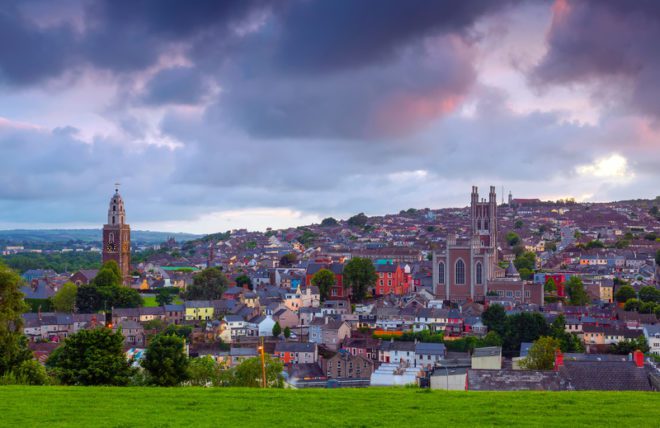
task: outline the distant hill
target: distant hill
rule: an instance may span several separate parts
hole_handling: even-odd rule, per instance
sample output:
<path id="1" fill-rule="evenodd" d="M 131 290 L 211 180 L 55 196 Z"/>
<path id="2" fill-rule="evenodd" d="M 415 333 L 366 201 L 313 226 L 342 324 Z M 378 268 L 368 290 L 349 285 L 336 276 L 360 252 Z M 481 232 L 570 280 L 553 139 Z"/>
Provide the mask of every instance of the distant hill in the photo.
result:
<path id="1" fill-rule="evenodd" d="M 15 230 L 0 230 L 0 241 L 6 245 L 30 243 L 37 244 L 66 243 L 72 241 L 79 241 L 83 243 L 92 243 L 101 241 L 101 229 L 49 229 L 39 230 L 17 229 Z M 161 243 L 172 237 L 179 242 L 187 241 L 199 238 L 202 235 L 198 235 L 183 233 L 175 233 L 133 230 L 131 234 L 132 243 L 151 244 L 156 244 Z"/>

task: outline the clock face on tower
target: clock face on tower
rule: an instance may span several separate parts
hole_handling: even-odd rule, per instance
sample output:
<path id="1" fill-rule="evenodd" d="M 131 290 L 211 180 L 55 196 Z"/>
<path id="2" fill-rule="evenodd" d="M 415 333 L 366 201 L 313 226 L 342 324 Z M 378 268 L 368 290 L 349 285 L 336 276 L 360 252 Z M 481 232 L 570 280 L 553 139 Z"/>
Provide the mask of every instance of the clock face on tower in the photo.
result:
<path id="1" fill-rule="evenodd" d="M 117 250 L 117 245 L 113 242 L 111 242 L 106 245 L 106 250 L 109 252 L 116 252 Z"/>

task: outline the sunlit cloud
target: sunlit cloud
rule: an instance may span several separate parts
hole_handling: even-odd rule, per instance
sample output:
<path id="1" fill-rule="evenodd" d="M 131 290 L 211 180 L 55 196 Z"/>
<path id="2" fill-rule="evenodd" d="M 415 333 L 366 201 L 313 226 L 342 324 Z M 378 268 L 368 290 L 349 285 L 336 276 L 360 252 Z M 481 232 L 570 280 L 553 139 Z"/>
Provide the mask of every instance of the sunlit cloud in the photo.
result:
<path id="1" fill-rule="evenodd" d="M 595 161 L 589 164 L 576 166 L 576 170 L 578 174 L 585 177 L 606 178 L 629 179 L 634 176 L 633 172 L 629 170 L 627 159 L 619 154 L 612 154 L 610 156 L 596 159 Z"/>

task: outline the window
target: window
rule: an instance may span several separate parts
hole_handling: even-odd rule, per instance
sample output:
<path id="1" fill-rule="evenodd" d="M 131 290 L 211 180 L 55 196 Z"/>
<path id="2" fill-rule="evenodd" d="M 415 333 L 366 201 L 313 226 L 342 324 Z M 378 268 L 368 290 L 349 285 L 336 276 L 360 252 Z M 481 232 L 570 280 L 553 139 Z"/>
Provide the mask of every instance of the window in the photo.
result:
<path id="1" fill-rule="evenodd" d="M 388 278 L 392 278 L 392 273 L 390 272 L 388 272 L 388 276 L 387 274 Z"/>
<path id="2" fill-rule="evenodd" d="M 392 280 L 388 280 L 388 286 L 392 286 Z"/>
<path id="3" fill-rule="evenodd" d="M 444 284 L 445 280 L 445 264 L 442 262 L 441 261 L 438 265 L 438 269 L 439 283 Z"/>
<path id="4" fill-rule="evenodd" d="M 528 290 L 526 290 L 525 293 L 525 297 L 528 298 L 531 296 L 531 292 Z"/>
<path id="5" fill-rule="evenodd" d="M 515 292 L 515 296 L 518 297 L 522 296 L 521 295 L 521 291 L 517 290 Z"/>
<path id="6" fill-rule="evenodd" d="M 513 297 L 513 292 L 509 290 L 507 291 L 506 292 L 506 296 L 509 297 Z"/>
<path id="7" fill-rule="evenodd" d="M 379 283 L 382 287 L 384 284 L 384 280 L 381 279 L 379 282 Z"/>
<path id="8" fill-rule="evenodd" d="M 455 269 L 455 283 L 458 284 L 465 284 L 465 264 L 462 259 L 461 261 L 460 259 L 456 262 Z"/>
<path id="9" fill-rule="evenodd" d="M 476 284 L 482 284 L 483 278 L 483 269 L 482 264 L 481 262 L 477 262 L 476 267 Z"/>

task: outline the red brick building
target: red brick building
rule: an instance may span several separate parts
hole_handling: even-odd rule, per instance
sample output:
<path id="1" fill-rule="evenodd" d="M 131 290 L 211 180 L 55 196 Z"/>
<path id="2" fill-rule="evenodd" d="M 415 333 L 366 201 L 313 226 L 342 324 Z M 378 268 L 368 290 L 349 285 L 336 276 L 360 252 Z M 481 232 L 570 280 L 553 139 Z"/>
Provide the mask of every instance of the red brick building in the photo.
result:
<path id="1" fill-rule="evenodd" d="M 110 201 L 108 211 L 108 223 L 103 226 L 103 238 L 102 259 L 103 263 L 112 260 L 117 262 L 125 284 L 130 284 L 130 227 L 126 222 L 126 215 L 123 200 L 116 187 L 115 192 Z"/>
<path id="2" fill-rule="evenodd" d="M 349 297 L 351 293 L 350 288 L 346 289 L 344 288 L 343 279 L 343 274 L 344 264 L 336 262 L 313 262 L 308 265 L 305 277 L 305 282 L 308 287 L 312 285 L 312 279 L 315 274 L 322 269 L 326 269 L 332 272 L 335 276 L 335 285 L 329 290 L 329 299 L 341 299 Z"/>
<path id="3" fill-rule="evenodd" d="M 406 267 L 390 262 L 385 263 L 376 263 L 375 267 L 378 278 L 373 291 L 375 296 L 379 296 L 393 294 L 401 296 L 409 293 L 411 282 L 410 268 L 406 273 Z"/>

